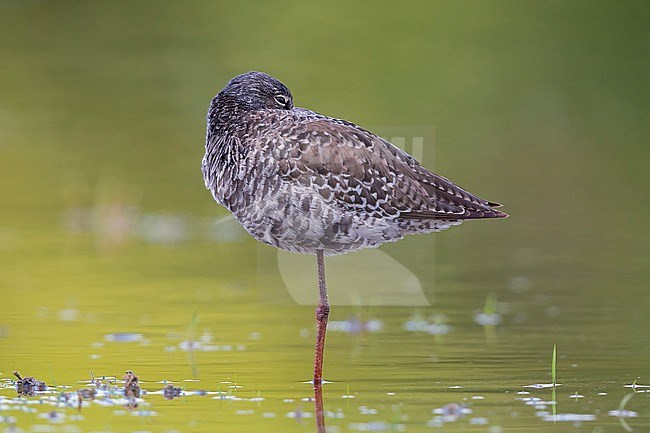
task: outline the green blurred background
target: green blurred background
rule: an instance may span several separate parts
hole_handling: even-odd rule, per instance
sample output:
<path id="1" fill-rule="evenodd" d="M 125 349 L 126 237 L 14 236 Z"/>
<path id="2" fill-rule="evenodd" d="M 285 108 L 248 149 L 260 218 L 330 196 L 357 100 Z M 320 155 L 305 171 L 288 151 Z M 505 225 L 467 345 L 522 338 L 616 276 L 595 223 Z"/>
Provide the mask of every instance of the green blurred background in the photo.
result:
<path id="1" fill-rule="evenodd" d="M 227 215 L 205 191 L 200 172 L 208 102 L 235 74 L 257 69 L 276 76 L 292 90 L 296 105 L 395 133 L 415 127 L 434 128 L 435 138 L 424 143 L 422 163 L 481 196 L 504 203 L 510 220 L 467 224 L 438 235 L 413 237 L 381 249 L 416 275 L 433 307 L 428 309 L 344 307 L 333 311 L 334 321 L 356 314 L 382 319 L 385 331 L 361 338 L 333 333 L 329 340 L 328 375 L 342 384 L 326 400 L 345 407 L 338 399 L 350 386 L 367 390 L 357 403 L 385 405 L 386 388 L 405 390 L 400 404 L 412 412 L 407 432 L 424 430 L 431 409 L 454 398 L 441 393 L 440 380 L 485 380 L 480 388 L 494 393 L 502 431 L 520 431 L 508 421 L 512 403 L 502 393 L 529 381 L 544 380 L 551 346 L 557 342 L 569 365 L 589 365 L 584 376 L 572 371 L 578 389 L 612 379 L 617 388 L 603 410 L 615 408 L 625 384 L 650 375 L 649 212 L 648 188 L 649 4 L 643 1 L 540 1 L 372 2 L 48 1 L 1 0 L 0 11 L 0 378 L 9 378 L 13 369 L 65 385 L 86 377 L 88 372 L 121 375 L 125 368 L 155 380 L 198 376 L 206 389 L 236 375 L 257 393 L 268 395 L 267 410 L 282 413 L 282 399 L 296 388 L 306 396 L 310 389 L 299 384 L 310 375 L 313 309 L 293 303 L 275 267 L 275 251 L 253 241 L 232 224 L 212 222 Z M 166 417 L 150 430 L 178 427 L 183 431 L 259 431 L 261 416 L 240 417 L 208 400 L 183 406 L 163 402 L 156 409 Z M 188 335 L 194 311 L 199 319 L 195 332 L 247 350 L 201 354 L 192 369 L 186 355 L 164 353 Z M 446 315 L 456 332 L 445 341 L 407 333 L 401 325 L 414 313 Z M 497 296 L 503 320 L 495 345 L 471 319 L 489 292 Z M 107 344 L 105 336 L 115 332 L 141 332 L 145 340 L 133 345 Z M 280 415 L 275 431 L 310 431 L 311 426 Z M 549 431 L 530 410 L 527 431 Z M 129 431 L 128 423 L 110 422 L 112 430 Z M 648 426 L 648 398 L 639 411 Z M 88 428 L 105 425 L 88 414 Z M 338 423 L 340 431 L 354 430 L 348 420 Z M 581 409 L 596 412 L 593 401 Z M 382 419 L 396 418 L 388 408 Z"/>

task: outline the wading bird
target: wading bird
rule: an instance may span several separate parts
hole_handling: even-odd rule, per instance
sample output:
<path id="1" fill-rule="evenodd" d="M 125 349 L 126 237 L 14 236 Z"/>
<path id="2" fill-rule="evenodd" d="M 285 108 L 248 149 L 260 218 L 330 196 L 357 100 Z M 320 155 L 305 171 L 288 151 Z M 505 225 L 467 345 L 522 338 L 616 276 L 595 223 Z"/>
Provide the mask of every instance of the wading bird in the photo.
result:
<path id="1" fill-rule="evenodd" d="M 500 204 L 476 197 L 445 178 L 429 171 L 410 155 L 378 136 L 350 122 L 322 115 L 304 108 L 294 107 L 292 93 L 278 80 L 262 72 L 249 72 L 233 78 L 211 101 L 207 115 L 207 134 L 202 169 L 205 184 L 217 202 L 227 208 L 247 231 L 257 240 L 287 251 L 316 255 L 318 275 L 319 299 L 316 311 L 317 328 L 313 384 L 321 385 L 325 335 L 330 308 L 327 295 L 324 256 L 349 252 L 399 240 L 406 235 L 440 231 L 469 219 L 502 218 L 508 215 L 496 209 Z"/>

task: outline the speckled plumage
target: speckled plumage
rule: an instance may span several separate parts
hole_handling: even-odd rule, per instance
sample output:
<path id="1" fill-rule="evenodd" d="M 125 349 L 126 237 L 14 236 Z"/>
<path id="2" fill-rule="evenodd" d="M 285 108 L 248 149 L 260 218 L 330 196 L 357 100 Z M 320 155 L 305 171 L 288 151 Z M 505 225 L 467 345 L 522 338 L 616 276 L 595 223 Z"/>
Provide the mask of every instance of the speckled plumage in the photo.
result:
<path id="1" fill-rule="evenodd" d="M 261 72 L 250 72 L 234 78 L 211 102 L 207 118 L 206 152 L 202 164 L 205 183 L 217 202 L 228 208 L 247 231 L 258 240 L 285 250 L 311 254 L 321 250 L 327 255 L 347 252 L 398 240 L 407 234 L 435 232 L 456 225 L 467 219 L 504 217 L 508 215 L 495 209 L 500 205 L 476 197 L 446 179 L 427 170 L 408 154 L 380 137 L 350 122 L 325 116 L 306 109 L 293 107 L 291 92 L 277 79 Z"/>
<path id="2" fill-rule="evenodd" d="M 500 205 L 473 196 L 448 180 L 427 170 L 408 154 L 372 133 L 349 122 L 321 115 L 306 109 L 294 107 L 291 92 L 277 79 L 261 72 L 250 72 L 233 78 L 211 102 L 207 117 L 206 151 L 202 163 L 205 184 L 219 203 L 228 208 L 247 231 L 258 240 L 288 251 L 316 254 L 318 275 L 319 299 L 316 311 L 317 326 L 314 365 L 314 384 L 318 433 L 325 432 L 321 390 L 325 337 L 330 308 L 327 293 L 324 256 L 352 251 L 400 239 L 407 234 L 426 233 L 442 230 L 468 219 L 507 217 L 495 208 Z"/>

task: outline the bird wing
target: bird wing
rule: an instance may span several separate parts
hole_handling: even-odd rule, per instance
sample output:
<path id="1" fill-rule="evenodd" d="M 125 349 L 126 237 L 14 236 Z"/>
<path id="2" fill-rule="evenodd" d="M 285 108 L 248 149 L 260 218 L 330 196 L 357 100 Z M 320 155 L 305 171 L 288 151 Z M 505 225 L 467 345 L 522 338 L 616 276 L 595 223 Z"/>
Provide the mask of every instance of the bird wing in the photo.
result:
<path id="1" fill-rule="evenodd" d="M 366 130 L 346 121 L 331 118 L 303 109 L 294 109 L 290 118 L 278 119 L 280 138 L 273 148 L 277 151 L 278 169 L 281 176 L 288 180 L 313 187 L 328 201 L 332 201 L 347 209 L 379 216 L 395 216 L 408 219 L 461 219 L 502 217 L 507 215 L 494 209 L 499 204 L 481 199 L 467 192 L 447 179 L 424 168 L 412 157 L 387 141 Z"/>

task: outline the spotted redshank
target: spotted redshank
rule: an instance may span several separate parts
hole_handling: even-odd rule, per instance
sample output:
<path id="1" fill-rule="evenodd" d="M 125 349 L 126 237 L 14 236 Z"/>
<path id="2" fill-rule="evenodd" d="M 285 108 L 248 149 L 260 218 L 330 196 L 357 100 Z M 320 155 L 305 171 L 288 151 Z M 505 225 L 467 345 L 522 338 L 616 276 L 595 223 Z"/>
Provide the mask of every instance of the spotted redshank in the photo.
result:
<path id="1" fill-rule="evenodd" d="M 330 308 L 326 285 L 324 256 L 344 253 L 399 240 L 406 235 L 440 231 L 469 219 L 502 218 L 508 215 L 496 209 L 500 204 L 476 197 L 445 178 L 429 171 L 410 155 L 382 138 L 350 122 L 322 115 L 304 108 L 294 107 L 292 94 L 285 85 L 273 77 L 261 72 L 249 72 L 233 78 L 212 100 L 207 115 L 206 151 L 201 165 L 205 183 L 217 202 L 227 208 L 247 231 L 257 240 L 287 251 L 316 255 L 319 293 L 316 311 L 317 328 L 313 384 L 321 384 L 325 335 Z"/>

